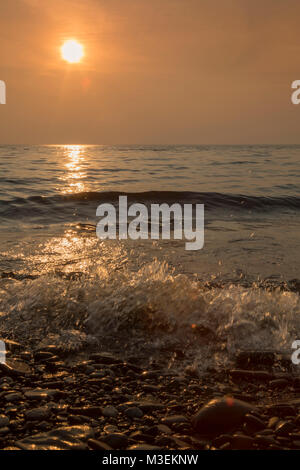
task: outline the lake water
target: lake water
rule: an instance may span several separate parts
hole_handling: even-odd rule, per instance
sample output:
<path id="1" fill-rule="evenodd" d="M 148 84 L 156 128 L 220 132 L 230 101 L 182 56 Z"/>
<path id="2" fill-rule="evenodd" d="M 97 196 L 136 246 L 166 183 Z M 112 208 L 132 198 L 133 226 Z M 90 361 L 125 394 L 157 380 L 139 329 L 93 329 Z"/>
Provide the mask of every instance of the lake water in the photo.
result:
<path id="1" fill-rule="evenodd" d="M 196 361 L 200 359 L 204 365 L 223 363 L 239 348 L 288 349 L 300 331 L 300 304 L 299 299 L 300 277 L 300 172 L 299 168 L 300 146 L 0 146 L 0 330 L 1 334 L 34 346 L 43 342 L 62 343 L 69 348 L 79 348 L 96 341 L 108 332 L 131 334 L 132 344 L 147 344 L 150 349 L 174 342 L 184 348 L 187 336 Z M 205 203 L 205 245 L 201 251 L 186 251 L 184 241 L 118 241 L 100 241 L 95 234 L 97 206 L 102 202 L 117 203 L 119 194 L 128 194 L 129 201 L 144 203 Z M 190 336 L 190 330 L 214 333 L 214 341 L 207 341 L 200 336 Z"/>

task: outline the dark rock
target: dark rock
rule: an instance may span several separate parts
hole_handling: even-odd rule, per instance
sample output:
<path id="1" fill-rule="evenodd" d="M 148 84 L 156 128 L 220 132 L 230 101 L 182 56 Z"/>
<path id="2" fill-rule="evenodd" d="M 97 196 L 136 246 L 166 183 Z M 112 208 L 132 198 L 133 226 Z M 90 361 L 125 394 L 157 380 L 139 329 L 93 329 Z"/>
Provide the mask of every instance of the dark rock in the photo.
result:
<path id="1" fill-rule="evenodd" d="M 165 405 L 160 403 L 147 401 L 134 401 L 130 402 L 127 402 L 123 404 L 122 405 L 123 410 L 124 409 L 135 406 L 139 408 L 143 411 L 147 413 L 148 412 L 150 412 L 164 409 Z"/>
<path id="2" fill-rule="evenodd" d="M 250 414 L 247 414 L 245 417 L 244 421 L 247 426 L 247 429 L 250 434 L 254 433 L 253 434 L 258 432 L 259 431 L 260 431 L 266 427 L 264 422 L 262 420 L 255 416 Z"/>
<path id="3" fill-rule="evenodd" d="M 124 449 L 127 447 L 128 443 L 128 439 L 126 435 L 119 433 L 111 433 L 101 437 L 102 441 L 114 449 Z"/>
<path id="4" fill-rule="evenodd" d="M 154 380 L 152 379 L 157 379 L 159 375 L 158 372 L 146 370 L 147 371 L 143 371 L 141 375 L 141 379 L 144 380 L 150 379 Z"/>
<path id="5" fill-rule="evenodd" d="M 268 423 L 267 428 L 272 429 L 274 429 L 276 425 L 280 419 L 280 418 L 275 416 L 270 418 Z"/>
<path id="6" fill-rule="evenodd" d="M 300 426 L 300 414 L 298 415 L 297 416 L 295 420 L 295 424 L 298 426 Z"/>
<path id="7" fill-rule="evenodd" d="M 187 446 L 187 444 L 172 436 L 160 436 L 156 438 L 155 443 L 156 444 L 162 448 L 168 448 L 166 447 L 175 448 L 184 446 Z"/>
<path id="8" fill-rule="evenodd" d="M 39 352 L 46 352 L 51 354 L 54 356 L 63 356 L 67 354 L 65 349 L 62 347 L 55 345 L 48 345 L 41 348 L 37 351 L 36 350 L 35 354 Z"/>
<path id="9" fill-rule="evenodd" d="M 152 444 L 153 442 L 153 436 L 142 431 L 142 430 L 138 430 L 130 434 L 130 439 L 136 442 L 144 442 Z"/>
<path id="10" fill-rule="evenodd" d="M 104 364 L 120 364 L 123 362 L 122 361 L 114 356 L 110 353 L 106 352 L 101 352 L 103 353 L 95 353 L 91 354 L 89 358 L 93 361 L 97 363 Z"/>
<path id="11" fill-rule="evenodd" d="M 103 416 L 108 417 L 117 417 L 118 413 L 118 411 L 115 407 L 111 406 L 106 406 L 103 410 L 102 412 Z"/>
<path id="12" fill-rule="evenodd" d="M 143 387 L 142 387 L 145 392 L 154 393 L 156 393 L 160 391 L 160 387 L 152 385 L 146 384 L 147 385 L 143 385 Z"/>
<path id="13" fill-rule="evenodd" d="M 25 376 L 29 376 L 32 374 L 32 370 L 29 365 L 28 365 L 24 362 L 15 359 L 7 358 L 5 363 L 0 363 L 0 372 L 2 371 L 5 375 L 12 376 L 12 377 Z"/>
<path id="14" fill-rule="evenodd" d="M 221 434 L 221 435 L 213 439 L 212 443 L 214 447 L 219 448 L 225 444 L 231 442 L 232 436 L 227 434 Z"/>
<path id="15" fill-rule="evenodd" d="M 103 411 L 101 407 L 95 406 L 85 406 L 83 407 L 71 407 L 70 406 L 69 411 L 71 414 L 85 416 L 95 418 L 93 417 L 98 417 L 102 416 Z"/>
<path id="16" fill-rule="evenodd" d="M 9 425 L 9 418 L 4 415 L 0 415 L 0 428 L 5 427 L 8 425 Z"/>
<path id="17" fill-rule="evenodd" d="M 199 434 L 216 436 L 226 432 L 241 424 L 245 415 L 253 410 L 253 407 L 249 404 L 236 399 L 228 397 L 218 398 L 212 400 L 202 407 L 198 413 L 193 418 L 193 425 L 195 429 Z"/>
<path id="18" fill-rule="evenodd" d="M 263 436 L 261 435 L 267 436 L 274 435 L 274 431 L 271 429 L 265 428 L 267 429 L 264 429 L 258 432 L 257 435 Z"/>
<path id="19" fill-rule="evenodd" d="M 284 437 L 289 435 L 290 433 L 294 431 L 295 427 L 296 426 L 292 423 L 288 421 L 282 421 L 278 423 L 275 428 L 276 434 L 278 436 Z"/>
<path id="20" fill-rule="evenodd" d="M 169 435 L 172 434 L 172 430 L 166 425 L 162 424 L 158 424 L 158 425 L 150 427 L 148 430 L 148 433 L 153 436 L 155 436 L 161 434 L 165 434 Z"/>
<path id="21" fill-rule="evenodd" d="M 267 448 L 272 445 L 277 445 L 277 444 L 274 438 L 270 436 L 261 435 L 257 435 L 254 440 L 255 444 L 263 448 Z"/>
<path id="22" fill-rule="evenodd" d="M 51 352 L 47 351 L 38 351 L 34 353 L 34 357 L 35 361 L 43 362 L 48 360 L 52 358 L 53 358 L 53 354 Z"/>
<path id="23" fill-rule="evenodd" d="M 45 362 L 45 367 L 47 371 L 52 372 L 59 370 L 64 368 L 64 364 L 65 365 L 63 361 L 57 361 L 56 358 L 53 357 L 53 358 L 46 361 Z"/>
<path id="24" fill-rule="evenodd" d="M 98 440 L 93 439 L 89 439 L 88 442 L 89 447 L 93 450 L 98 451 L 107 451 L 112 450 L 114 449 L 107 444 Z"/>
<path id="25" fill-rule="evenodd" d="M 10 431 L 8 427 L 1 427 L 0 430 L 0 436 L 4 436 L 8 434 Z"/>
<path id="26" fill-rule="evenodd" d="M 124 362 L 121 367 L 126 370 L 127 369 L 132 370 L 137 373 L 140 374 L 141 374 L 142 370 L 143 369 L 135 364 L 128 362 Z"/>
<path id="27" fill-rule="evenodd" d="M 162 419 L 162 423 L 168 426 L 171 426 L 175 424 L 188 423 L 188 419 L 185 416 L 181 415 L 174 415 L 172 416 L 167 416 Z"/>
<path id="28" fill-rule="evenodd" d="M 87 450 L 87 445 L 83 442 L 93 437 L 94 433 L 91 427 L 85 426 L 76 426 L 72 427 L 62 427 L 46 433 L 37 434 L 16 442 L 15 445 L 23 450 Z"/>
<path id="29" fill-rule="evenodd" d="M 114 425 L 109 424 L 104 426 L 103 430 L 106 434 L 117 433 L 118 431 L 118 427 Z"/>
<path id="30" fill-rule="evenodd" d="M 5 400 L 8 402 L 19 402 L 23 400 L 23 395 L 21 393 L 17 392 L 13 392 L 5 395 Z"/>
<path id="31" fill-rule="evenodd" d="M 288 447 L 290 445 L 291 441 L 289 438 L 281 436 L 276 436 L 276 441 L 282 446 L 286 446 Z"/>
<path id="32" fill-rule="evenodd" d="M 161 447 L 147 444 L 136 444 L 138 445 L 133 445 L 128 448 L 127 450 L 148 451 L 157 451 L 162 449 Z"/>
<path id="33" fill-rule="evenodd" d="M 143 417 L 143 411 L 139 408 L 134 406 L 134 407 L 127 408 L 124 412 L 124 414 L 128 417 L 132 419 L 135 418 L 139 418 Z"/>
<path id="34" fill-rule="evenodd" d="M 73 366 L 73 370 L 77 371 L 78 372 L 82 372 L 88 374 L 92 373 L 95 370 L 93 366 L 93 361 L 89 361 L 91 360 L 87 361 L 82 361 Z"/>
<path id="35" fill-rule="evenodd" d="M 220 448 L 220 450 L 231 450 L 231 446 L 230 442 L 227 442 L 223 444 Z"/>
<path id="36" fill-rule="evenodd" d="M 25 413 L 25 418 L 30 421 L 41 421 L 46 419 L 49 418 L 50 414 L 51 414 L 49 409 L 45 407 L 41 407 L 39 408 L 31 409 Z"/>
<path id="37" fill-rule="evenodd" d="M 289 384 L 288 380 L 284 379 L 275 379 L 270 381 L 269 386 L 273 389 L 282 389 L 286 388 Z"/>
<path id="38" fill-rule="evenodd" d="M 88 417 L 77 415 L 79 416 L 73 415 L 69 415 L 68 418 L 68 423 L 71 425 L 79 425 L 85 423 L 89 421 L 89 419 Z"/>
<path id="39" fill-rule="evenodd" d="M 36 401 L 48 399 L 52 399 L 61 397 L 65 395 L 65 393 L 60 390 L 54 389 L 33 389 L 25 392 L 25 397 L 30 400 L 36 400 Z"/>
<path id="40" fill-rule="evenodd" d="M 5 344 L 6 350 L 13 353 L 19 353 L 23 350 L 23 346 L 19 343 L 11 340 L 0 338 Z"/>
<path id="41" fill-rule="evenodd" d="M 266 409 L 275 416 L 277 415 L 278 416 L 295 416 L 297 412 L 296 407 L 290 404 L 285 404 L 281 403 L 283 404 L 278 404 L 267 406 Z"/>
<path id="42" fill-rule="evenodd" d="M 93 386 L 95 387 L 99 387 L 103 386 L 103 384 L 102 379 L 94 378 L 90 379 L 88 379 L 87 382 L 88 386 L 93 387 Z"/>

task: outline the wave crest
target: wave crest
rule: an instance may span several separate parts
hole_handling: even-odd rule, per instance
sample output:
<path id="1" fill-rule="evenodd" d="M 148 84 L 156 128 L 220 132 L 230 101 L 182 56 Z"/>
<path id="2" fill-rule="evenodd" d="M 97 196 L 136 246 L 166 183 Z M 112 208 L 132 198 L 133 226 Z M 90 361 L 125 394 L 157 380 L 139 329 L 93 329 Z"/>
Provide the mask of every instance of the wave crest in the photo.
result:
<path id="1" fill-rule="evenodd" d="M 218 361 L 226 362 L 239 349 L 263 350 L 268 349 L 281 350 L 290 349 L 300 330 L 300 301 L 298 293 L 276 289 L 271 291 L 262 287 L 243 287 L 239 285 L 209 286 L 182 274 L 178 274 L 165 263 L 157 260 L 134 268 L 118 244 L 105 245 L 103 262 L 86 261 L 85 270 L 78 275 L 62 273 L 43 273 L 34 279 L 1 279 L 0 287 L 0 334 L 32 347 L 55 343 L 68 350 L 74 350 L 101 343 L 105 338 L 116 339 L 124 357 L 134 351 L 139 354 L 151 351 L 179 349 L 203 367 L 210 365 L 216 366 Z"/>

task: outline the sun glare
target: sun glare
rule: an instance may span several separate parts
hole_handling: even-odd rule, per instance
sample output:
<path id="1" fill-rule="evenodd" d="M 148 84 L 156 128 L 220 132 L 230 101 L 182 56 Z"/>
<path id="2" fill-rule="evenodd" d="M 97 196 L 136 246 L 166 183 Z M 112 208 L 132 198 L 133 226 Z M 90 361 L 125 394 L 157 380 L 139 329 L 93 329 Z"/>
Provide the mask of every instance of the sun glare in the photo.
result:
<path id="1" fill-rule="evenodd" d="M 84 50 L 82 45 L 76 41 L 74 40 L 67 40 L 63 45 L 61 49 L 62 58 L 66 61 L 70 63 L 76 63 L 80 62 L 84 55 Z"/>

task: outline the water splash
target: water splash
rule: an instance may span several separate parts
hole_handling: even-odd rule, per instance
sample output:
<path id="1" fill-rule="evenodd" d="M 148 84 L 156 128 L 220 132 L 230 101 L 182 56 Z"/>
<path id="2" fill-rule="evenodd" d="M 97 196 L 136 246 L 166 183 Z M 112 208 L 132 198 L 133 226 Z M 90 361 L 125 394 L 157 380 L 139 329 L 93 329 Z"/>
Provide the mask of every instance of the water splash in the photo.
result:
<path id="1" fill-rule="evenodd" d="M 70 232 L 63 238 L 51 239 L 27 256 L 27 278 L 25 273 L 18 279 L 9 276 L 0 280 L 0 334 L 20 342 L 29 347 L 34 347 L 54 343 L 68 350 L 82 349 L 90 345 L 99 344 L 105 337 L 118 338 L 119 345 L 123 341 L 123 348 L 119 353 L 125 355 L 133 350 L 142 355 L 144 350 L 161 351 L 179 347 L 203 367 L 214 365 L 219 361 L 226 362 L 238 349 L 273 350 L 290 349 L 300 330 L 300 294 L 279 288 L 271 290 L 263 286 L 246 287 L 234 284 L 227 284 L 216 286 L 179 273 L 162 260 L 148 258 L 150 254 L 136 246 L 117 241 L 100 242 L 90 237 L 76 237 Z"/>

